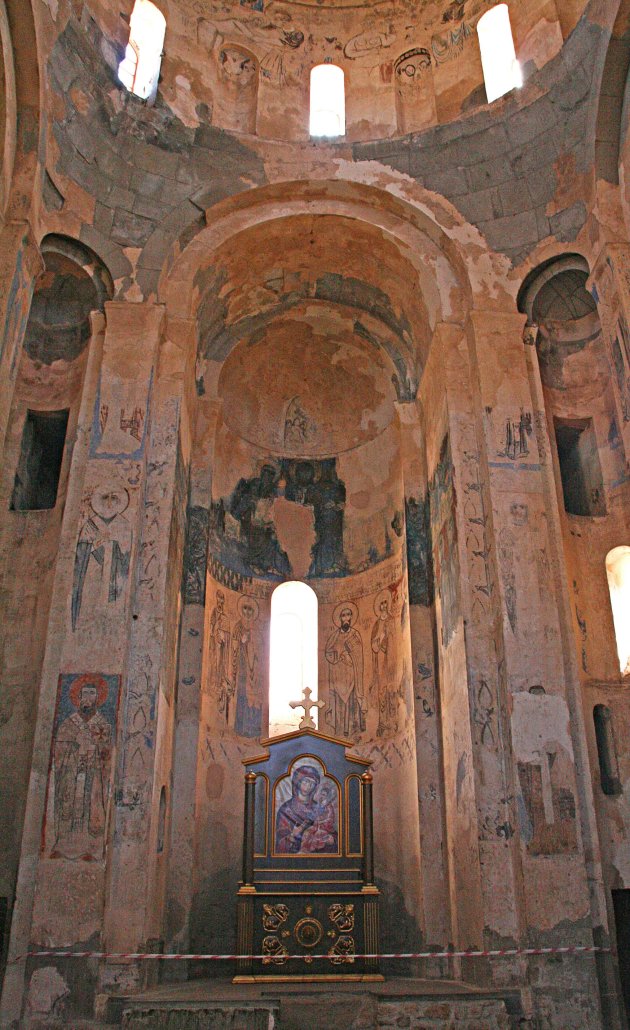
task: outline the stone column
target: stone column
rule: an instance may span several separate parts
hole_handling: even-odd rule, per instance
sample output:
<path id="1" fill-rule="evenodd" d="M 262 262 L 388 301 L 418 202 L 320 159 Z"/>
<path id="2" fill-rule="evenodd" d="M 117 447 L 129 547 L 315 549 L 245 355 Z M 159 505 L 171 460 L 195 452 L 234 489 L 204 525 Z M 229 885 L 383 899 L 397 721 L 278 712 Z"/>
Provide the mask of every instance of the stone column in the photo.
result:
<path id="1" fill-rule="evenodd" d="M 566 638 L 556 593 L 567 588 L 561 583 L 559 539 L 550 539 L 550 512 L 558 509 L 545 481 L 539 449 L 540 430 L 536 419 L 522 341 L 523 315 L 486 312 L 472 312 L 468 332 L 474 407 L 478 419 L 480 496 L 484 500 L 487 540 L 483 547 L 492 585 L 486 606 L 493 626 L 497 679 L 485 704 L 478 679 L 473 689 L 474 720 L 485 725 L 483 710 L 496 709 L 495 741 L 478 739 L 479 753 L 496 756 L 484 764 L 484 773 L 494 766 L 502 771 L 493 786 L 495 811 L 480 809 L 480 844 L 486 889 L 495 890 L 493 921 L 487 921 L 486 941 L 512 938 L 526 946 L 593 944 L 588 860 L 592 854 L 594 826 L 584 731 L 577 692 L 565 665 Z M 565 968 L 567 997 L 557 1001 L 556 1018 L 575 1018 L 578 1011 L 585 1027 L 600 1026 L 599 1003 L 593 962 Z M 548 960 L 534 960 L 538 989 L 542 996 L 547 984 L 562 982 L 562 973 L 556 967 L 551 975 Z M 502 852 L 504 859 L 501 880 L 494 881 L 488 867 Z M 468 650 L 478 663 L 478 633 L 469 632 Z M 503 911 L 514 910 L 508 921 Z"/>
<path id="2" fill-rule="evenodd" d="M 408 588 L 411 636 L 420 830 L 421 866 L 423 881 L 424 920 L 425 944 L 443 947 L 451 939 L 444 820 L 444 798 L 442 777 L 441 718 L 436 646 L 433 569 L 426 462 L 426 444 L 420 405 L 415 402 L 397 405 L 400 423 L 404 490 Z"/>
<path id="3" fill-rule="evenodd" d="M 460 325 L 440 324 L 436 330 L 424 378 L 421 398 L 425 415 L 431 534 L 434 563 L 448 853 L 453 940 L 460 947 L 480 947 L 516 942 L 520 936 L 520 885 L 514 860 L 514 787 L 510 765 L 506 691 L 507 685 L 495 567 L 492 561 L 492 516 L 488 493 L 488 474 L 476 424 L 467 341 Z M 478 959 L 463 971 L 466 978 L 481 981 L 491 973 Z"/>
<path id="4" fill-rule="evenodd" d="M 107 324 L 99 370 L 91 355 L 81 420 L 85 435 L 75 450 L 62 539 L 42 680 L 17 906 L 21 954 L 29 945 L 76 947 L 88 941 L 94 946 L 134 951 L 161 931 L 164 860 L 158 853 L 161 791 L 169 792 L 173 681 L 189 442 L 185 369 L 191 353 L 188 328 L 174 325 L 162 343 L 164 312 L 161 305 L 112 302 L 106 305 Z M 73 976 L 75 985 L 66 1005 L 73 1017 L 88 1007 L 93 975 Z"/>
<path id="5" fill-rule="evenodd" d="M 5 222 L 0 231 L 0 453 L 4 453 L 4 445 L 16 376 L 19 356 L 27 325 L 35 280 L 44 268 L 43 260 L 35 243 L 29 223 L 24 221 Z"/>
<path id="6" fill-rule="evenodd" d="M 192 369 L 194 361 L 191 324 L 179 321 L 170 323 L 158 357 L 139 529 L 137 572 L 131 603 L 131 622 L 126 648 L 126 683 L 122 692 L 111 844 L 104 923 L 104 943 L 109 951 L 141 950 L 161 946 L 164 930 L 163 913 L 166 876 L 159 845 L 160 799 L 163 790 L 170 809 L 178 625 L 181 613 L 180 589 L 191 442 L 190 424 Z M 101 985 L 104 989 L 131 989 L 144 981 L 146 969 L 141 965 L 132 967 L 107 966 L 102 970 Z"/>
<path id="7" fill-rule="evenodd" d="M 607 948 L 611 944 L 601 857 L 585 732 L 583 708 L 580 699 L 580 671 L 573 626 L 572 603 L 564 567 L 562 523 L 558 506 L 558 489 L 555 478 L 542 383 L 536 346 L 538 332 L 537 325 L 526 326 L 523 334 L 524 354 L 528 375 L 546 506 L 549 541 L 549 568 L 558 615 L 560 642 L 564 663 L 567 697 L 572 715 L 576 775 L 584 851 L 590 895 L 591 921 L 594 943 Z M 619 1007 L 620 987 L 611 955 L 603 954 L 595 958 L 605 1027 L 622 1027 L 624 1022 Z"/>
<path id="8" fill-rule="evenodd" d="M 195 397 L 195 432 L 191 459 L 190 482 L 182 581 L 182 607 L 176 703 L 172 798 L 171 838 L 167 887 L 166 940 L 168 949 L 183 952 L 189 950 L 190 913 L 193 905 L 198 793 L 207 794 L 209 788 L 206 762 L 210 760 L 207 750 L 207 737 L 203 731 L 209 714 L 204 709 L 209 694 L 203 692 L 203 665 L 208 539 L 211 497 L 212 455 L 215 427 L 219 406 L 206 397 Z M 165 980 L 186 979 L 187 962 L 167 963 L 162 975 Z"/>
<path id="9" fill-rule="evenodd" d="M 70 628 L 70 598 L 72 591 L 78 529 L 86 468 L 88 464 L 95 404 L 103 352 L 105 318 L 99 311 L 91 316 L 92 332 L 84 381 L 60 535 L 42 670 L 27 803 L 25 814 L 8 958 L 0 1014 L 0 1025 L 20 1018 L 26 964 L 23 957 L 37 937 L 32 927 L 33 910 L 39 874 L 40 853 L 43 860 L 42 838 L 59 672 L 63 665 L 64 639 Z M 59 935 L 49 938 L 49 944 L 71 943 L 61 929 Z M 72 867 L 66 866 L 65 875 L 71 873 Z"/>

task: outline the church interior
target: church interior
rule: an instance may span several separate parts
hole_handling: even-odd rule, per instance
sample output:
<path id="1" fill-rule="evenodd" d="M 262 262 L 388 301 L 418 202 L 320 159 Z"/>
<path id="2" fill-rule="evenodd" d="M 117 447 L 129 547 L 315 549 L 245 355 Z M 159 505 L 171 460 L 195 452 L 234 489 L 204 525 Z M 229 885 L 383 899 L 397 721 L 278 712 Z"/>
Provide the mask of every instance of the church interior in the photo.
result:
<path id="1" fill-rule="evenodd" d="M 630 604 L 630 0 L 79 0 L 0 0 L 0 451 L 0 1024 L 3 1028 L 126 1027 L 130 1030 L 377 1030 L 623 1030 L 630 1009 Z"/>

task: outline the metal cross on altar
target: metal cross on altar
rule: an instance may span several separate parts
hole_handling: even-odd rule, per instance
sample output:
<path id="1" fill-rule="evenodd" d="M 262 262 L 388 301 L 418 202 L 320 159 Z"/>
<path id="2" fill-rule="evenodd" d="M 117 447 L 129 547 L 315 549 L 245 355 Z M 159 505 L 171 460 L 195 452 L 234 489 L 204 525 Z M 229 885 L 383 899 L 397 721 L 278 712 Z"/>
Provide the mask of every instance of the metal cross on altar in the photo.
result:
<path id="1" fill-rule="evenodd" d="M 299 729 L 316 729 L 314 721 L 310 713 L 313 708 L 317 709 L 324 707 L 325 702 L 321 700 L 315 701 L 311 700 L 312 690 L 308 687 L 303 688 L 303 700 L 299 702 L 289 702 L 290 707 L 294 709 L 302 707 L 305 713 L 299 725 Z"/>

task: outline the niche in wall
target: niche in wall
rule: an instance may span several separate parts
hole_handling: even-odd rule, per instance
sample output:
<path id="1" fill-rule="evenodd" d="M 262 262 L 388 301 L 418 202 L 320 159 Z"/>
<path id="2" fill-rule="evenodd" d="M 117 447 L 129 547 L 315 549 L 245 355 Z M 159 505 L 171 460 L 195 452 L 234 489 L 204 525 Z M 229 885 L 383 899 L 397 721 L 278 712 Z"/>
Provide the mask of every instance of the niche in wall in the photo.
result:
<path id="1" fill-rule="evenodd" d="M 597 746 L 600 775 L 600 782 L 602 790 L 607 796 L 615 796 L 622 793 L 610 708 L 602 704 L 594 706 L 593 715 Z"/>
<path id="2" fill-rule="evenodd" d="M 603 480 L 596 439 L 592 419 L 562 419 L 555 417 L 554 424 L 565 511 L 569 514 L 581 516 L 601 516 L 606 514 L 606 506 L 603 485 Z"/>
<path id="3" fill-rule="evenodd" d="M 24 426 L 20 456 L 16 471 L 10 509 L 16 511 L 53 509 L 56 501 L 67 429 L 69 411 L 36 411 L 28 410 Z"/>

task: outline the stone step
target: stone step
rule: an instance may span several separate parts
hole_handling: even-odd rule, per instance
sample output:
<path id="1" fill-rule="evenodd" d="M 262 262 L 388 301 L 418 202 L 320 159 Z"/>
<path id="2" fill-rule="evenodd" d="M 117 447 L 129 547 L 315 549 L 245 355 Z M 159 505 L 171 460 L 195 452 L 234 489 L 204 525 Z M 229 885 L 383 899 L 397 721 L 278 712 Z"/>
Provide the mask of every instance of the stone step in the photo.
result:
<path id="1" fill-rule="evenodd" d="M 484 998 L 390 998 L 384 999 L 366 994 L 362 996 L 283 997 L 279 1003 L 259 1003 L 248 1005 L 233 1003 L 137 1003 L 124 1010 L 121 1024 L 125 1030 L 312 1030 L 412 1030 L 509 1030 L 513 1025 L 503 1000 Z"/>
<path id="2" fill-rule="evenodd" d="M 155 1004 L 136 1005 L 123 1011 L 122 1026 L 126 1030 L 277 1030 L 277 1006 L 263 1003 L 250 1006 L 243 1005 L 211 1003 L 204 1005 L 198 1003 L 188 1006 L 183 1003 L 178 1005 L 166 1004 L 161 1005 Z"/>

